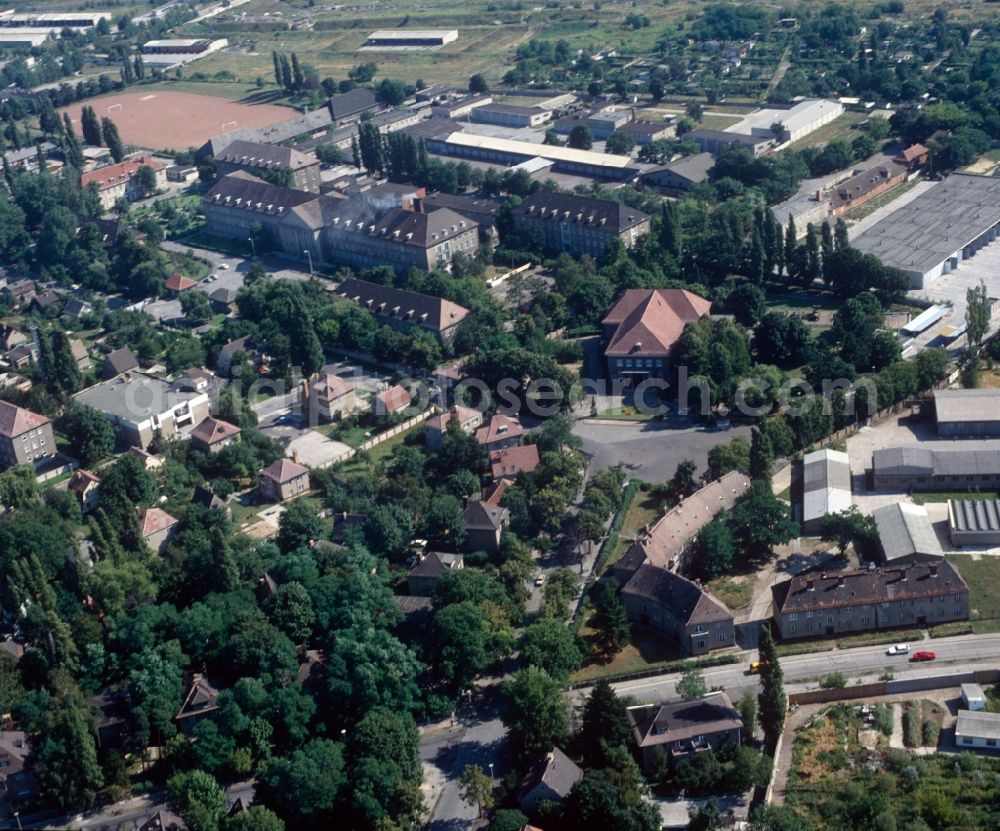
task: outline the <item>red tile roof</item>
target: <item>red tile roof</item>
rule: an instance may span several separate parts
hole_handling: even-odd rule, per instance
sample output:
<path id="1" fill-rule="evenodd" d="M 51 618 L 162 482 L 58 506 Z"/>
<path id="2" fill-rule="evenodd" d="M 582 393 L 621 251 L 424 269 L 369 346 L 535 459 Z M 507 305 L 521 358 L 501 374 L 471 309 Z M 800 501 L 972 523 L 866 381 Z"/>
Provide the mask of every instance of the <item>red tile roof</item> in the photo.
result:
<path id="1" fill-rule="evenodd" d="M 197 282 L 194 280 L 179 274 L 173 274 L 167 278 L 164 285 L 166 290 L 180 292 L 190 289 L 197 285 Z"/>
<path id="2" fill-rule="evenodd" d="M 191 438 L 209 446 L 237 435 L 241 432 L 239 427 L 223 420 L 212 417 L 207 417 L 195 427 L 191 434 Z"/>
<path id="3" fill-rule="evenodd" d="M 74 472 L 68 484 L 68 489 L 79 494 L 84 494 L 91 484 L 100 484 L 100 479 L 96 475 L 89 471 L 81 468 Z"/>
<path id="4" fill-rule="evenodd" d="M 474 437 L 481 444 L 486 445 L 521 437 L 525 431 L 519 420 L 515 417 L 510 417 L 497 413 L 491 418 L 490 422 L 477 430 Z"/>
<path id="5" fill-rule="evenodd" d="M 98 190 L 105 190 L 119 185 L 135 176 L 142 167 L 149 167 L 156 171 L 162 169 L 163 165 L 146 156 L 138 156 L 115 165 L 98 168 L 81 175 L 81 188 L 85 188 L 90 184 L 96 184 Z"/>
<path id="6" fill-rule="evenodd" d="M 493 478 L 514 477 L 521 473 L 531 473 L 541 464 L 537 446 L 533 445 L 526 445 L 507 448 L 490 453 L 490 461 Z"/>
<path id="7" fill-rule="evenodd" d="M 9 403 L 0 399 L 0 436 L 8 438 L 14 438 L 46 424 L 50 421 L 47 417 Z"/>
<path id="8" fill-rule="evenodd" d="M 308 474 L 308 469 L 285 457 L 274 462 L 263 469 L 260 474 L 261 477 L 269 479 L 281 485 L 291 481 L 303 475 Z"/>
<path id="9" fill-rule="evenodd" d="M 412 399 L 410 393 L 402 385 L 397 385 L 375 395 L 382 404 L 386 413 L 391 414 L 410 405 Z"/>
<path id="10" fill-rule="evenodd" d="M 326 400 L 334 400 L 351 392 L 352 388 L 345 380 L 332 373 L 321 373 L 312 380 L 310 385 L 313 392 L 320 397 Z"/>
<path id="11" fill-rule="evenodd" d="M 152 507 L 140 511 L 140 527 L 143 538 L 146 538 L 177 524 L 178 520 L 160 508 Z"/>
<path id="12" fill-rule="evenodd" d="M 632 289 L 626 291 L 604 319 L 604 325 L 613 325 L 617 327 L 604 352 L 608 355 L 664 355 L 668 353 L 688 323 L 692 323 L 710 312 L 711 302 L 682 289 Z"/>

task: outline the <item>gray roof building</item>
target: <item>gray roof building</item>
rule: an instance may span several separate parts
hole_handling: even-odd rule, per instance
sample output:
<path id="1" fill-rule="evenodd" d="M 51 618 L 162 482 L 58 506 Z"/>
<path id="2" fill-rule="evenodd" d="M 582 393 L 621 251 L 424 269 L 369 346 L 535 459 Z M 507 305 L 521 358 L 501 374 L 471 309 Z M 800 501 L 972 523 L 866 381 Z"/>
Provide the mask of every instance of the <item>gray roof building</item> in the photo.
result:
<path id="1" fill-rule="evenodd" d="M 934 405 L 939 436 L 1000 436 L 1000 389 L 984 389 L 958 389 L 938 390 L 934 391 Z"/>
<path id="2" fill-rule="evenodd" d="M 216 155 L 216 160 L 247 167 L 265 168 L 286 167 L 294 171 L 299 169 L 317 164 L 316 160 L 292 148 L 238 139 L 230 143 Z"/>
<path id="3" fill-rule="evenodd" d="M 359 88 L 333 96 L 327 102 L 327 107 L 331 116 L 334 121 L 339 121 L 356 116 L 376 106 L 377 100 L 375 94 L 368 88 Z"/>
<path id="4" fill-rule="evenodd" d="M 683 757 L 710 747 L 717 748 L 729 742 L 738 744 L 743 726 L 742 719 L 725 692 L 718 692 L 697 700 L 676 702 L 667 704 L 649 704 L 627 708 L 627 713 L 634 740 L 645 769 L 649 770 L 657 748 L 661 748 L 670 757 Z"/>
<path id="5" fill-rule="evenodd" d="M 558 748 L 554 747 L 546 756 L 534 765 L 522 783 L 519 798 L 519 805 L 529 814 L 535 814 L 543 801 L 559 802 L 567 797 L 575 784 L 584 777 L 584 771 Z"/>
<path id="6" fill-rule="evenodd" d="M 129 347 L 124 347 L 108 354 L 103 362 L 102 371 L 104 379 L 110 379 L 116 376 L 139 368 L 139 363 L 135 355 Z"/>
<path id="7" fill-rule="evenodd" d="M 972 499 L 949 500 L 949 526 L 952 544 L 958 546 L 993 546 L 1000 545 L 1000 500 Z"/>
<path id="8" fill-rule="evenodd" d="M 808 534 L 819 532 L 820 519 L 827 514 L 835 514 L 848 510 L 852 505 L 851 486 L 851 475 L 848 454 L 828 449 L 824 449 L 807 454 L 803 460 L 803 506 L 802 523 L 804 531 Z"/>
<path id="9" fill-rule="evenodd" d="M 993 713 L 980 710 L 959 710 L 955 730 L 955 742 L 960 747 L 972 746 L 996 748 L 1000 739 L 1000 713 Z"/>
<path id="10" fill-rule="evenodd" d="M 711 153 L 701 152 L 677 160 L 650 170 L 642 174 L 642 181 L 671 190 L 689 190 L 693 185 L 706 181 L 715 163 L 715 158 Z"/>
<path id="11" fill-rule="evenodd" d="M 872 517 L 875 521 L 885 563 L 890 563 L 904 559 L 911 561 L 918 559 L 939 558 L 943 556 L 943 551 L 925 508 L 921 506 L 898 502 L 893 504 L 880 507 L 872 510 Z"/>
<path id="12" fill-rule="evenodd" d="M 977 488 L 994 487 L 1000 484 L 1000 449 L 982 449 L 940 450 L 917 446 L 878 449 L 873 454 L 873 484 L 875 490 L 969 490 Z"/>
<path id="13" fill-rule="evenodd" d="M 340 295 L 357 303 L 383 320 L 390 320 L 427 329 L 441 335 L 462 321 L 470 313 L 467 309 L 449 301 L 429 295 L 394 288 L 353 278 L 342 282 L 338 288 Z M 429 216 L 435 216 L 446 211 L 439 211 Z M 428 215 L 412 214 L 416 217 Z"/>

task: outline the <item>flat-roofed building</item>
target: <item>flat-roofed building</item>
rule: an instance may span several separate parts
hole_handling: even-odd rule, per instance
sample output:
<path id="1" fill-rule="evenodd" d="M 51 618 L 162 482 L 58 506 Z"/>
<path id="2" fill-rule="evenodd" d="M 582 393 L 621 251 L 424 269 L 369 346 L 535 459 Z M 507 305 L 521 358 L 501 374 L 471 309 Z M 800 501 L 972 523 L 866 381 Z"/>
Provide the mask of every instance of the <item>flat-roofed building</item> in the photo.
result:
<path id="1" fill-rule="evenodd" d="M 959 268 L 961 263 L 995 240 L 1000 233 L 1000 178 L 967 173 L 953 173 L 851 240 L 852 246 L 865 253 L 873 254 L 885 265 L 898 268 L 908 276 L 911 289 L 922 289 L 938 278 Z"/>
<path id="2" fill-rule="evenodd" d="M 805 99 L 787 108 L 768 107 L 751 113 L 743 119 L 727 128 L 727 132 L 743 134 L 770 139 L 776 139 L 783 143 L 797 141 L 834 120 L 844 113 L 844 106 L 840 102 L 823 99 Z M 779 124 L 781 128 L 776 136 L 774 126 Z"/>
<path id="3" fill-rule="evenodd" d="M 632 108 L 611 106 L 602 109 L 584 113 L 576 113 L 559 118 L 554 125 L 556 132 L 568 136 L 576 126 L 584 126 L 589 129 L 594 140 L 605 141 L 612 133 L 621 128 L 634 119 L 634 113 Z"/>
<path id="4" fill-rule="evenodd" d="M 493 98 L 489 93 L 476 93 L 454 98 L 447 98 L 439 101 L 431 106 L 430 111 L 431 116 L 435 118 L 452 119 L 463 118 L 472 114 L 476 109 L 492 104 Z"/>
<path id="5" fill-rule="evenodd" d="M 637 383 L 646 378 L 667 378 L 671 351 L 687 325 L 694 323 L 711 311 L 711 302 L 683 289 L 628 289 L 612 307 L 602 322 L 606 358 L 609 379 L 628 379 Z"/>
<path id="6" fill-rule="evenodd" d="M 515 128 L 536 127 L 551 119 L 553 111 L 539 107 L 529 107 L 494 103 L 475 108 L 471 115 L 471 120 L 476 123 L 482 123 Z"/>
<path id="7" fill-rule="evenodd" d="M 618 239 L 628 248 L 633 247 L 639 238 L 649 233 L 651 220 L 649 215 L 619 202 L 567 194 L 540 191 L 525 198 L 511 213 L 515 229 L 527 233 L 537 231 L 541 233 L 546 250 L 553 253 L 568 253 L 578 256 L 585 254 L 595 258 L 602 256 L 610 240 Z"/>
<path id="8" fill-rule="evenodd" d="M 385 30 L 378 30 L 370 33 L 363 46 L 364 49 L 427 48 L 439 48 L 458 39 L 458 29 L 421 30 L 404 28 Z"/>
<path id="9" fill-rule="evenodd" d="M 43 29 L 57 33 L 64 29 L 88 29 L 95 28 L 102 20 L 110 22 L 114 16 L 107 12 L 84 12 L 80 11 L 58 12 L 33 12 L 17 13 L 10 10 L 0 12 L 0 28 L 29 29 Z"/>
<path id="10" fill-rule="evenodd" d="M 537 158 L 548 159 L 556 171 L 588 177 L 621 180 L 633 178 L 636 174 L 632 160 L 629 156 L 594 152 L 565 147 L 540 144 L 531 142 L 455 132 L 446 137 L 428 138 L 426 144 L 428 152 L 489 163 L 506 167 Z"/>
<path id="11" fill-rule="evenodd" d="M 938 434 L 943 437 L 969 437 L 1000 436 L 1000 389 L 949 389 L 934 391 L 934 407 Z"/>
<path id="12" fill-rule="evenodd" d="M 748 149 L 756 158 L 762 155 L 771 147 L 772 141 L 765 137 L 754 135 L 746 135 L 738 133 L 700 128 L 684 134 L 684 138 L 695 142 L 701 151 L 710 153 L 716 156 L 731 148 L 736 147 Z"/>
<path id="13" fill-rule="evenodd" d="M 772 587 L 774 619 L 781 637 L 787 639 L 928 625 L 969 619 L 969 588 L 955 567 L 946 560 L 938 560 L 816 574 L 807 571 Z"/>
<path id="14" fill-rule="evenodd" d="M 824 449 L 807 454 L 803 460 L 803 505 L 802 524 L 803 532 L 809 535 L 819 533 L 822 516 L 839 513 L 849 510 L 852 504 L 851 487 L 851 475 L 848 454 L 828 449 Z"/>
<path id="15" fill-rule="evenodd" d="M 145 55 L 170 54 L 201 54 L 208 50 L 212 42 L 208 39 L 159 39 L 147 41 L 143 44 L 141 51 Z"/>
<path id="16" fill-rule="evenodd" d="M 636 145 L 643 146 L 651 144 L 655 142 L 673 137 L 676 133 L 676 128 L 673 124 L 663 121 L 655 121 L 643 119 L 637 119 L 625 123 L 617 130 L 627 135 L 634 141 Z"/>
<path id="17" fill-rule="evenodd" d="M 887 564 L 893 564 L 904 561 L 931 560 L 943 557 L 943 551 L 926 510 L 923 506 L 897 502 L 889 505 L 878 507 L 872 511 L 872 518 L 875 522 L 879 539 L 883 560 Z"/>
<path id="18" fill-rule="evenodd" d="M 949 500 L 949 527 L 952 544 L 956 546 L 1000 546 L 1000 500 L 992 499 L 964 499 L 962 500 Z"/>
<path id="19" fill-rule="evenodd" d="M 994 489 L 1000 487 L 1000 449 L 980 449 L 940 450 L 917 446 L 877 449 L 873 454 L 873 487 L 875 491 L 953 491 Z"/>

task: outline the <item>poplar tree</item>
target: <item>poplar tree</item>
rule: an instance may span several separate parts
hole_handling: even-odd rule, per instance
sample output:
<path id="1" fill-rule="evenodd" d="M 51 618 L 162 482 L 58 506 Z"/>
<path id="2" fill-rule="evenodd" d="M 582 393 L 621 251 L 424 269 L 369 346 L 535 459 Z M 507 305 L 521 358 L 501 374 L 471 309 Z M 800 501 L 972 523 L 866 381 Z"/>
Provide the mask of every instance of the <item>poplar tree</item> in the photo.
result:
<path id="1" fill-rule="evenodd" d="M 783 685 L 783 673 L 779 663 L 775 643 L 769 626 L 764 625 L 761 629 L 758 647 L 758 660 L 760 664 L 761 691 L 758 696 L 758 720 L 764 732 L 767 746 L 773 748 L 782 732 L 787 708 L 787 700 Z"/>

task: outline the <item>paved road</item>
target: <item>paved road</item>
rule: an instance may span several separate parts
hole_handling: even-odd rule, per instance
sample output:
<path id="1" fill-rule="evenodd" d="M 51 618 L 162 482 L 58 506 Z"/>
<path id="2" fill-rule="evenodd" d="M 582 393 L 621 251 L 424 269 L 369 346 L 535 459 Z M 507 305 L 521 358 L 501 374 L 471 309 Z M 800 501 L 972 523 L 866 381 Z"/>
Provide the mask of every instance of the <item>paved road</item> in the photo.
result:
<path id="1" fill-rule="evenodd" d="M 908 677 L 947 676 L 959 671 L 996 666 L 1000 655 L 1000 633 L 925 640 L 919 647 L 936 652 L 937 660 L 932 663 L 914 664 L 909 662 L 907 656 L 886 656 L 887 645 L 853 648 L 785 657 L 780 660 L 785 679 L 789 686 L 817 680 L 830 672 L 840 672 L 851 679 L 877 680 L 882 672 L 891 671 L 897 680 Z M 756 652 L 743 652 L 741 663 L 704 670 L 705 683 L 710 687 L 723 686 L 733 699 L 739 698 L 744 691 L 759 692 L 758 677 L 748 674 L 750 660 L 756 660 Z M 644 702 L 669 701 L 678 699 L 675 686 L 681 675 L 675 673 L 656 677 L 614 684 L 616 691 Z"/>

